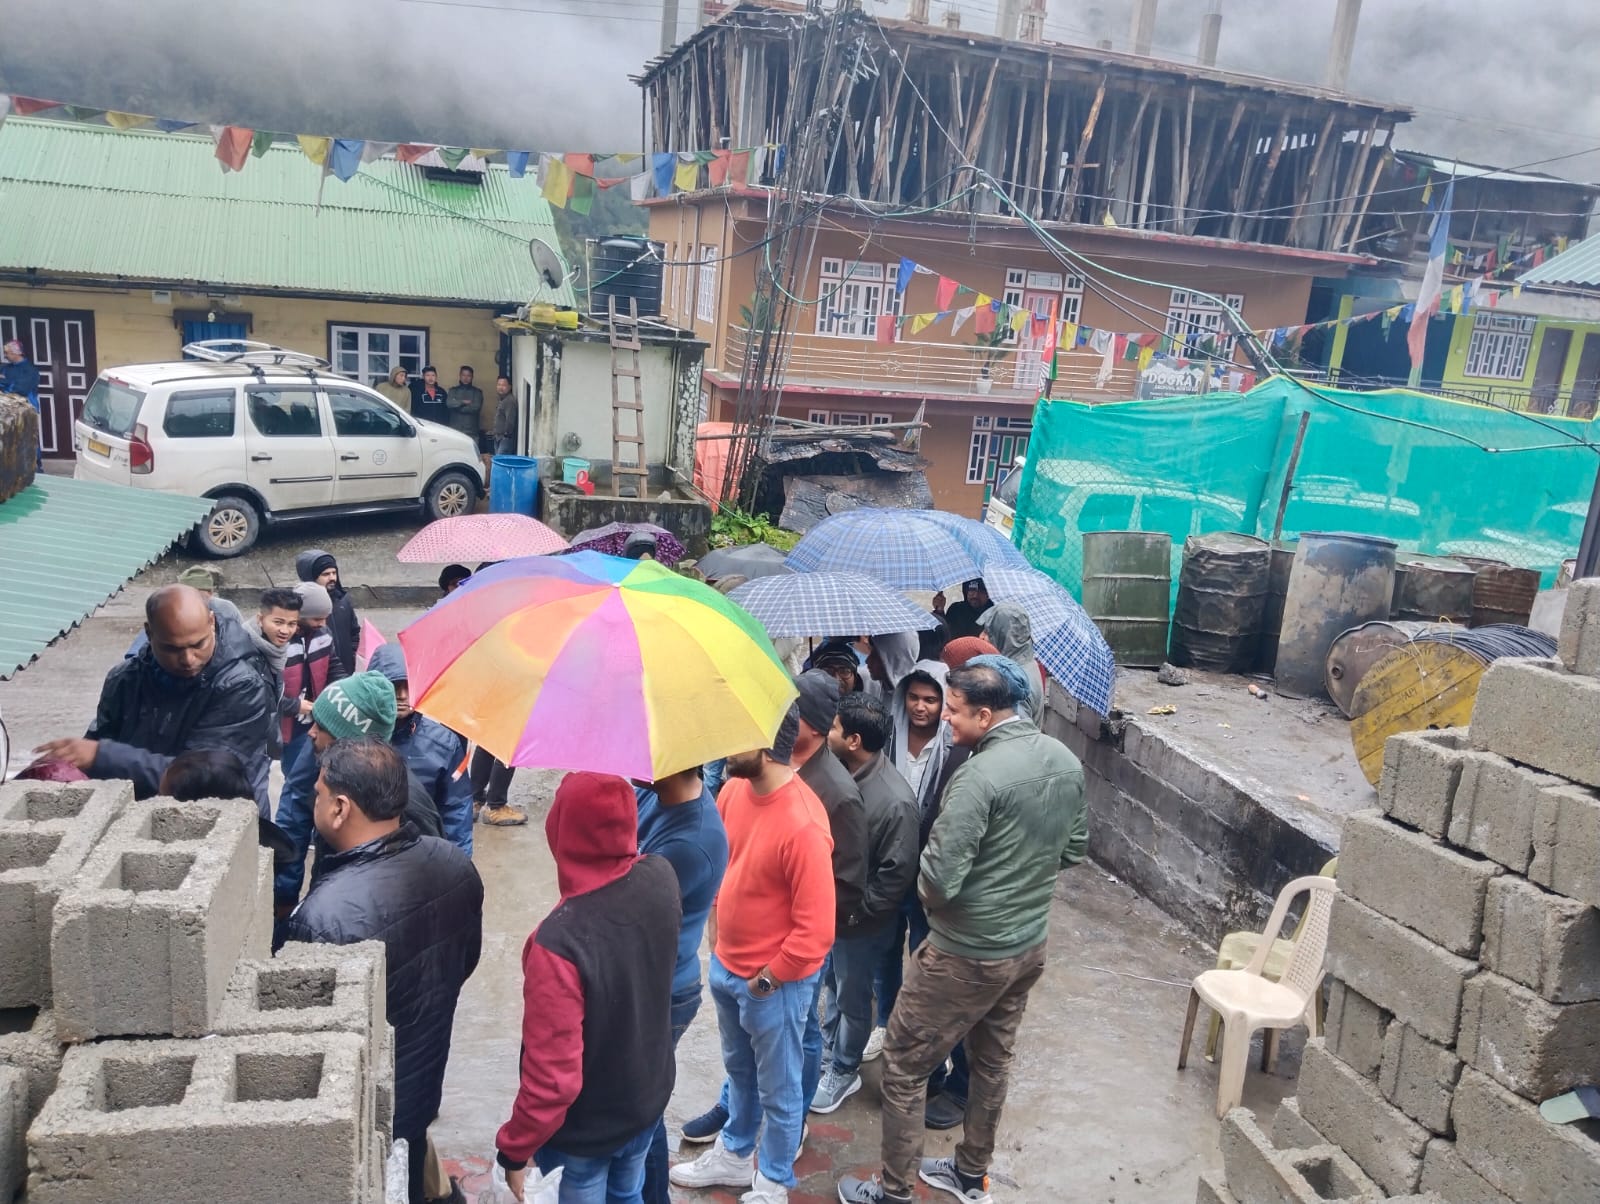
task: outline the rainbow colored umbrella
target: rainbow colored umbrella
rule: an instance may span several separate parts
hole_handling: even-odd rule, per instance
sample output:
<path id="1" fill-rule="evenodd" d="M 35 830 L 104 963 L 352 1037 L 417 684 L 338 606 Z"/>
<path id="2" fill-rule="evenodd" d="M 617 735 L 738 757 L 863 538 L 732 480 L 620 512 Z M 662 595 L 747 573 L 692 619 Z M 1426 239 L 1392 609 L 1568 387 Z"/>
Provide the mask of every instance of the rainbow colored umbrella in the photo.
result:
<path id="1" fill-rule="evenodd" d="M 414 707 L 474 741 L 508 765 L 599 771 L 648 781 L 734 753 L 768 746 L 797 691 L 763 630 L 743 609 L 706 585 L 679 576 L 655 561 L 635 561 L 587 552 L 507 561 L 475 575 L 400 633 Z"/>

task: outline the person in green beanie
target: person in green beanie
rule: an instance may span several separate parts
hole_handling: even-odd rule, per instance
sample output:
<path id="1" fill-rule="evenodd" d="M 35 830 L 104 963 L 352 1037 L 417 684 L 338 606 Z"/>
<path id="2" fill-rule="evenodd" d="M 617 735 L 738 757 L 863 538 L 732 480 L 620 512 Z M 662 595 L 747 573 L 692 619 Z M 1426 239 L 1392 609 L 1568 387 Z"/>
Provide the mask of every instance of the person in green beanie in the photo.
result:
<path id="1" fill-rule="evenodd" d="M 368 671 L 328 684 L 313 704 L 309 736 L 286 762 L 283 785 L 274 820 L 293 842 L 298 854 L 278 868 L 273 889 L 280 918 L 285 917 L 299 899 L 304 875 L 305 854 L 312 841 L 315 791 L 320 757 L 338 740 L 372 738 L 390 742 L 396 721 L 397 707 L 393 683 L 381 672 Z M 404 818 L 425 835 L 443 836 L 440 814 L 425 784 L 408 770 L 409 792 Z"/>

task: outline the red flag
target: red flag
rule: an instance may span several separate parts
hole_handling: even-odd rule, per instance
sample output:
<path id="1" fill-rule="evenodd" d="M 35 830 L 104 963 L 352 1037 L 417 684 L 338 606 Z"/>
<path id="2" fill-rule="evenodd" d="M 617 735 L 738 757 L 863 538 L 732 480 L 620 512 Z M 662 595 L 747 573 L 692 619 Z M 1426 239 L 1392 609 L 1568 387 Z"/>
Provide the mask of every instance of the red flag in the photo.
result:
<path id="1" fill-rule="evenodd" d="M 399 162 L 411 164 L 437 149 L 436 145 L 428 144 L 400 144 L 395 151 L 396 158 Z"/>
<path id="2" fill-rule="evenodd" d="M 976 334 L 981 336 L 993 333 L 996 328 L 996 314 L 994 302 L 976 306 L 974 318 Z"/>
<path id="3" fill-rule="evenodd" d="M 564 156 L 564 161 L 568 169 L 576 175 L 594 176 L 594 156 L 589 153 L 568 152 Z"/>
<path id="4" fill-rule="evenodd" d="M 217 134 L 215 156 L 222 165 L 224 170 L 238 171 L 242 169 L 249 157 L 254 137 L 254 130 L 235 126 L 224 126 Z"/>
<path id="5" fill-rule="evenodd" d="M 875 338 L 876 343 L 882 345 L 890 345 L 896 341 L 896 317 L 892 314 L 878 316 L 876 321 Z"/>
<path id="6" fill-rule="evenodd" d="M 61 102 L 26 97 L 12 94 L 11 99 L 11 112 L 18 116 L 27 116 L 53 108 L 61 107 Z"/>
<path id="7" fill-rule="evenodd" d="M 960 284 L 955 280 L 941 275 L 938 279 L 936 289 L 936 309 L 942 311 L 950 309 Z"/>
<path id="8" fill-rule="evenodd" d="M 1049 305 L 1048 328 L 1044 335 L 1045 340 L 1041 348 L 1041 361 L 1049 368 L 1055 358 L 1060 331 L 1059 325 L 1056 319 L 1057 303 L 1053 298 Z"/>
<path id="9" fill-rule="evenodd" d="M 710 187 L 722 187 L 726 185 L 732 164 L 733 152 L 729 150 L 718 150 L 713 153 L 713 157 L 707 168 Z"/>

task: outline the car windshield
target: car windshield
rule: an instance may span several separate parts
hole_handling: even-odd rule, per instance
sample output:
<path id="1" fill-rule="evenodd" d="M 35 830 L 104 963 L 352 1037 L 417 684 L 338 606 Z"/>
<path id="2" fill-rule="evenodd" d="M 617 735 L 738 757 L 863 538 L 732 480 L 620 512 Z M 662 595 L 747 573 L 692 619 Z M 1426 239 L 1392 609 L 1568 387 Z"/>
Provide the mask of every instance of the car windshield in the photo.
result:
<path id="1" fill-rule="evenodd" d="M 98 378 L 86 398 L 82 416 L 85 422 L 98 430 L 124 438 L 132 432 L 145 393 L 107 377 Z"/>
<path id="2" fill-rule="evenodd" d="M 1019 461 L 1005 476 L 993 493 L 993 497 L 1008 506 L 1015 508 L 1022 476 L 1023 462 Z"/>

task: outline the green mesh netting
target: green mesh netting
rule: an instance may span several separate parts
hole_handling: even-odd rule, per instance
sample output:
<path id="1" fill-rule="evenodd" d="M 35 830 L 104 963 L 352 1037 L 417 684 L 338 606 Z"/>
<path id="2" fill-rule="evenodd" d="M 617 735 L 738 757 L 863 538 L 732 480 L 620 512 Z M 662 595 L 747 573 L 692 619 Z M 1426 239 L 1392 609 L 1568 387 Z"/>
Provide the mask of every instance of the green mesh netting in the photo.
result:
<path id="1" fill-rule="evenodd" d="M 1227 529 L 1271 539 L 1301 412 L 1311 414 L 1283 522 L 1285 539 L 1306 531 L 1348 531 L 1389 537 L 1409 551 L 1489 557 L 1540 570 L 1549 586 L 1562 560 L 1576 554 L 1599 461 L 1594 422 L 1517 413 L 1400 390 L 1357 392 L 1317 387 L 1315 394 L 1286 378 L 1273 377 L 1249 392 L 1095 405 L 1048 399 L 1038 405 L 1019 497 L 1014 538 L 1028 559 L 1081 597 L 1082 533 L 1113 530 L 1167 532 L 1172 539 L 1174 587 L 1187 536 Z"/>

